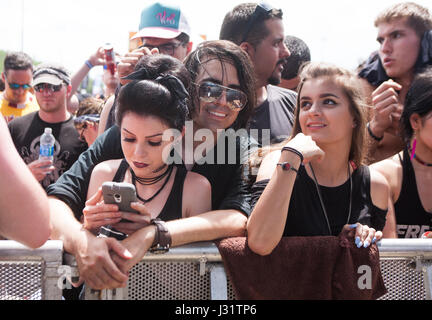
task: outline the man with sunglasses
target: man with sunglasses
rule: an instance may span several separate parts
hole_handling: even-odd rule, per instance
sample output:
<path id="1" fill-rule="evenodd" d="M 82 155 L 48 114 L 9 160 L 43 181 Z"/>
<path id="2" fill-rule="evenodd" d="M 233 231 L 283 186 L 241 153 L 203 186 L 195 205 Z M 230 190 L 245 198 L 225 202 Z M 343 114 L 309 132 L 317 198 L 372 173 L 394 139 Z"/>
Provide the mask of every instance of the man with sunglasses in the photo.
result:
<path id="1" fill-rule="evenodd" d="M 285 59 L 291 54 L 284 43 L 284 27 L 282 21 L 282 10 L 273 8 L 267 4 L 245 3 L 237 6 L 226 14 L 220 32 L 220 39 L 229 40 L 235 43 L 247 52 L 254 65 L 256 81 L 257 104 L 250 122 L 250 129 L 257 129 L 260 133 L 257 138 L 260 145 L 281 141 L 290 136 L 294 118 L 293 114 L 297 96 L 295 92 L 277 86 L 281 81 L 281 75 Z"/>
<path id="2" fill-rule="evenodd" d="M 61 66 L 48 64 L 42 64 L 34 71 L 33 78 L 33 87 L 40 109 L 34 112 L 13 120 L 8 125 L 15 145 L 19 153 L 35 177 L 41 184 L 45 188 L 56 181 L 60 175 L 71 167 L 81 153 L 86 150 L 87 146 L 84 142 L 79 139 L 79 135 L 74 126 L 73 117 L 67 110 L 67 100 L 71 91 L 71 82 L 69 72 Z M 46 127 L 50 127 L 55 138 L 54 154 L 54 158 L 53 162 L 39 160 L 39 152 L 40 136 L 43 134 Z"/>
<path id="3" fill-rule="evenodd" d="M 35 98 L 31 93 L 32 87 L 31 88 L 33 67 L 31 58 L 26 54 L 22 52 L 11 52 L 6 55 L 4 62 L 4 70 L 2 74 L 2 79 L 5 84 L 5 88 L 4 92 L 0 94 L 0 112 L 5 118 L 7 122 L 16 117 L 19 117 L 38 110 L 39 108 Z"/>
<path id="4" fill-rule="evenodd" d="M 192 132 L 185 132 L 183 152 L 180 157 L 186 169 L 204 176 L 209 180 L 212 186 L 212 211 L 194 217 L 177 220 L 175 225 L 168 225 L 168 231 L 172 234 L 173 246 L 179 238 L 184 244 L 199 241 L 211 240 L 224 237 L 243 235 L 250 208 L 250 195 L 243 174 L 243 163 L 248 142 L 237 136 L 232 140 L 227 136 L 219 135 L 220 130 L 227 129 L 239 130 L 245 127 L 255 103 L 254 77 L 249 58 L 238 46 L 228 41 L 209 41 L 201 44 L 185 60 L 185 69 L 179 67 L 180 63 L 175 59 L 159 54 L 144 56 L 137 65 L 137 70 L 127 78 L 137 80 L 156 79 L 162 74 L 169 74 L 183 78 L 189 90 L 191 104 L 188 107 L 193 123 Z M 53 238 L 64 240 L 65 249 L 75 255 L 83 279 L 94 289 L 121 287 L 127 278 L 125 263 L 130 267 L 125 251 L 125 242 L 129 244 L 142 234 L 141 230 L 128 237 L 127 241 L 120 243 L 111 238 L 96 238 L 83 232 L 79 223 L 86 200 L 90 175 L 95 165 L 104 160 L 122 158 L 121 133 L 118 126 L 114 126 L 98 137 L 91 147 L 79 157 L 78 161 L 54 184 L 48 188 L 52 212 Z M 212 144 L 205 156 L 199 146 L 211 140 Z M 99 205 L 87 201 L 90 210 L 101 210 Z M 108 216 L 116 213 L 102 204 L 104 213 Z M 94 282 L 95 276 L 104 281 L 102 285 Z M 204 137 L 198 134 L 198 130 L 207 133 Z M 187 149 L 189 143 L 193 144 L 192 149 Z M 190 80 L 195 85 L 187 85 Z M 143 241 L 138 241 L 139 245 L 143 245 Z M 235 141 L 233 148 L 230 141 Z M 194 136 L 190 142 L 190 134 Z"/>

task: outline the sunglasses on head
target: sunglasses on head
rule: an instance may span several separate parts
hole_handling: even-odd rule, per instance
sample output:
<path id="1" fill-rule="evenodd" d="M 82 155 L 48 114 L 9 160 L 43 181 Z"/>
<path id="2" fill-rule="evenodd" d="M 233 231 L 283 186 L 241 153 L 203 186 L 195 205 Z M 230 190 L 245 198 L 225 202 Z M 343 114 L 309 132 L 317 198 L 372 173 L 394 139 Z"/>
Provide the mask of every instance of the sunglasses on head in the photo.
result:
<path id="1" fill-rule="evenodd" d="M 251 16 L 250 17 L 245 31 L 241 42 L 245 42 L 253 26 L 261 16 L 268 16 L 273 9 L 274 11 L 274 8 L 268 4 L 264 3 L 259 3 L 261 4 L 258 4 L 255 10 Z"/>
<path id="2" fill-rule="evenodd" d="M 45 90 L 47 90 L 53 92 L 57 92 L 61 90 L 62 86 L 62 84 L 58 85 L 54 85 L 46 83 L 41 83 L 36 85 L 35 84 L 34 88 L 36 92 L 42 92 Z"/>
<path id="3" fill-rule="evenodd" d="M 8 83 L 9 87 L 13 90 L 17 90 L 22 87 L 24 89 L 22 90 L 27 90 L 31 88 L 31 85 L 27 84 Z"/>
<path id="4" fill-rule="evenodd" d="M 100 115 L 98 114 L 87 114 L 79 116 L 75 118 L 74 119 L 74 125 L 75 127 L 78 131 L 87 128 L 87 121 L 96 122 L 98 123 L 100 119 Z"/>
<path id="5" fill-rule="evenodd" d="M 199 88 L 199 96 L 200 100 L 209 103 L 213 103 L 220 99 L 221 95 L 225 90 L 226 98 L 226 105 L 232 110 L 239 110 L 243 109 L 247 102 L 247 97 L 245 93 L 239 90 L 223 86 L 219 84 L 207 81 L 197 85 Z"/>

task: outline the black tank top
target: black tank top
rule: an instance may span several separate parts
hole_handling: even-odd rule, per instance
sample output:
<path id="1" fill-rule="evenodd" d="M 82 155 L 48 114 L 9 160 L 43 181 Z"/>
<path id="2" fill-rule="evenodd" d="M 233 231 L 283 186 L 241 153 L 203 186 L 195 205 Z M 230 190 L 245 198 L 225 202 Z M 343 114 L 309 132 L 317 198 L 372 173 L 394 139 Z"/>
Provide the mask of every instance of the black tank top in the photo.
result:
<path id="1" fill-rule="evenodd" d="M 182 205 L 183 189 L 184 181 L 187 175 L 187 171 L 184 167 L 180 166 L 176 166 L 177 169 L 171 191 L 165 204 L 158 216 L 158 218 L 164 221 L 168 221 L 182 218 Z M 125 174 L 129 166 L 125 159 L 123 159 L 113 179 L 114 182 L 123 182 L 124 180 Z"/>
<path id="2" fill-rule="evenodd" d="M 418 192 L 415 174 L 410 158 L 410 155 L 406 147 L 403 152 L 403 160 L 399 157 L 402 167 L 403 172 L 401 189 L 399 197 L 394 205 L 397 227 L 398 238 L 419 238 L 423 233 L 432 229 L 432 214 L 427 212 L 422 205 Z"/>
<path id="3" fill-rule="evenodd" d="M 328 228 L 316 188 L 314 180 L 309 177 L 303 165 L 300 166 L 291 197 L 288 213 L 283 236 L 326 236 L 330 234 Z M 365 166 L 361 166 L 352 173 L 353 188 L 351 217 L 347 224 L 353 224 L 358 222 L 378 230 L 382 230 L 385 224 L 387 210 L 383 210 L 375 206 L 372 202 L 370 195 L 370 175 L 369 168 Z M 347 221 L 349 210 L 349 204 L 350 182 L 349 179 L 343 184 L 336 187 L 330 187 L 320 186 L 324 204 L 328 215 L 332 236 L 338 236 Z M 252 206 L 253 208 L 270 180 L 263 180 L 254 184 L 252 188 Z"/>

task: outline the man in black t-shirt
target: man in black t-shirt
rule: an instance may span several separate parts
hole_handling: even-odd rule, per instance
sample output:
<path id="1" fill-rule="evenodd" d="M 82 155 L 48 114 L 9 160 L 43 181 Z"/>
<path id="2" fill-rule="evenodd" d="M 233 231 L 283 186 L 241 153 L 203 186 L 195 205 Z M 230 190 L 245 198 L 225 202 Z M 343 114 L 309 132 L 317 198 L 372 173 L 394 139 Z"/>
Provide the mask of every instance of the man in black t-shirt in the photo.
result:
<path id="1" fill-rule="evenodd" d="M 291 54 L 284 43 L 284 29 L 282 21 L 282 11 L 263 4 L 245 3 L 237 6 L 226 14 L 221 29 L 219 38 L 234 42 L 247 52 L 254 65 L 256 80 L 257 106 L 249 124 L 250 134 L 261 145 L 266 145 L 283 140 L 289 137 L 292 130 L 297 93 L 276 86 L 281 82 L 281 74 L 285 60 Z"/>
<path id="2" fill-rule="evenodd" d="M 47 64 L 42 64 L 34 72 L 34 76 L 33 85 L 40 110 L 12 120 L 9 124 L 9 129 L 14 143 L 17 150 L 35 177 L 45 189 L 57 180 L 60 175 L 71 167 L 81 153 L 86 150 L 87 145 L 79 139 L 79 135 L 74 126 L 73 120 L 73 116 L 67 111 L 66 102 L 71 89 L 69 72 L 60 66 Z M 49 161 L 38 161 L 39 155 L 40 138 L 44 131 L 48 127 L 52 129 L 52 133 L 55 138 L 54 153 L 54 159 L 52 163 Z"/>
<path id="3" fill-rule="evenodd" d="M 243 236 L 250 209 L 250 196 L 246 183 L 242 175 L 249 146 L 247 134 L 243 137 L 227 132 L 225 136 L 217 130 L 230 128 L 238 131 L 245 127 L 255 103 L 252 67 L 246 54 L 237 46 L 227 41 L 212 41 L 201 44 L 185 61 L 186 69 L 179 60 L 163 55 L 150 55 L 140 59 L 140 67 L 134 74 L 136 80 L 155 79 L 166 73 L 180 78 L 189 72 L 192 79 L 183 79 L 184 83 L 191 80 L 196 86 L 188 86 L 191 104 L 189 109 L 193 122 L 193 131 L 188 131 L 185 127 L 183 164 L 188 170 L 204 175 L 212 185 L 212 211 L 203 213 L 197 216 L 166 222 L 166 228 L 171 236 L 173 246 L 199 241 L 207 241 L 226 237 Z M 89 149 L 80 156 L 77 162 L 48 189 L 51 207 L 51 217 L 53 229 L 52 239 L 62 239 L 65 250 L 76 257 L 81 279 L 94 289 L 115 288 L 124 285 L 127 278 L 127 271 L 142 258 L 142 251 L 160 244 L 161 235 L 160 228 L 150 224 L 138 230 L 120 243 L 113 238 L 97 238 L 88 231 L 82 229 L 80 221 L 87 196 L 88 185 L 91 172 L 96 164 L 106 160 L 123 158 L 119 126 L 114 126 L 98 137 Z M 115 210 L 102 203 L 93 205 L 89 199 L 87 211 L 96 210 L 99 214 L 103 205 L 103 214 L 110 214 Z M 199 135 L 204 131 L 210 135 L 203 137 Z M 203 156 L 203 143 L 207 147 Z M 230 94 L 222 94 L 228 90 Z"/>

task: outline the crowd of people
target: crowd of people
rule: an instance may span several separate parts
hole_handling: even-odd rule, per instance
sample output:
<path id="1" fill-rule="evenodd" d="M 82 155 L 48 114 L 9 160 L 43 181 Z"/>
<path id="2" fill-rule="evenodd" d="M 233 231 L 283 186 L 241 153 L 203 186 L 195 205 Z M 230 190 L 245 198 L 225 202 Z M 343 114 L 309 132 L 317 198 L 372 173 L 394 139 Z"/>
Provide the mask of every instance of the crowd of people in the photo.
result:
<path id="1" fill-rule="evenodd" d="M 314 60 L 307 44 L 296 36 L 285 36 L 282 10 L 264 4 L 242 3 L 227 13 L 221 25 L 219 39 L 193 45 L 185 13 L 179 8 L 155 3 L 143 9 L 139 31 L 134 37 L 143 43 L 139 48 L 120 56 L 114 73 L 100 47 L 73 75 L 62 65 L 44 63 L 34 67 L 29 56 L 22 52 L 11 52 L 6 56 L 2 76 L 5 86 L 0 98 L 2 142 L 8 148 L 0 157 L 1 170 L 15 179 L 0 178 L 0 236 L 19 241 L 31 247 L 41 246 L 47 239 L 63 240 L 64 250 L 76 256 L 81 281 L 95 290 L 126 286 L 129 271 L 147 252 L 162 251 L 188 243 L 232 237 L 247 237 L 250 249 L 258 255 L 269 256 L 283 237 L 337 236 L 344 230 L 352 230 L 354 244 L 362 251 L 383 238 L 432 237 L 432 177 L 432 16 L 427 9 L 415 3 L 407 2 L 391 6 L 378 15 L 375 22 L 379 49 L 354 71 Z M 134 184 L 138 201 L 131 204 L 135 212 L 121 212 L 116 204 L 105 204 L 101 185 L 108 181 Z M 83 97 L 75 92 L 89 70 L 96 66 L 104 66 L 105 91 L 103 97 Z M 48 126 L 55 138 L 53 161 L 39 160 L 40 137 Z"/>

